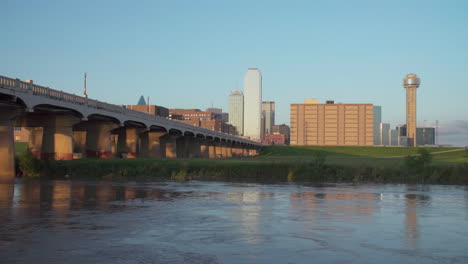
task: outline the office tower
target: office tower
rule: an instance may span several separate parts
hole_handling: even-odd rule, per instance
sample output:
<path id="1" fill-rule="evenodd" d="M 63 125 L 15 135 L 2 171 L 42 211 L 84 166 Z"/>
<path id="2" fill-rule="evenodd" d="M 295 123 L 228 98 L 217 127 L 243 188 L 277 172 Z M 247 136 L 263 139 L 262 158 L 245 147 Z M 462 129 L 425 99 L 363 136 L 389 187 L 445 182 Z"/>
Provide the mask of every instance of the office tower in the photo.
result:
<path id="1" fill-rule="evenodd" d="M 416 90 L 420 84 L 420 78 L 418 78 L 416 74 L 411 73 L 406 75 L 406 76 L 403 80 L 403 85 L 406 90 L 406 112 L 407 138 L 407 142 L 408 146 L 416 146 L 417 141 L 416 128 Z"/>
<path id="2" fill-rule="evenodd" d="M 390 145 L 393 146 L 398 146 L 398 131 L 395 129 L 391 129 L 390 132 Z"/>
<path id="3" fill-rule="evenodd" d="M 146 105 L 146 102 L 143 96 L 143 94 L 138 101 L 137 105 Z"/>
<path id="4" fill-rule="evenodd" d="M 275 121 L 275 102 L 269 101 L 265 101 L 267 102 L 262 102 L 262 112 L 264 123 L 264 134 L 273 134 L 273 128 Z"/>
<path id="5" fill-rule="evenodd" d="M 244 81 L 244 135 L 253 139 L 261 140 L 263 136 L 261 129 L 262 125 L 261 121 L 262 111 L 262 77 L 260 71 L 256 68 L 249 68 L 245 76 Z"/>
<path id="6" fill-rule="evenodd" d="M 244 117 L 244 96 L 242 92 L 236 91 L 232 92 L 229 96 L 229 107 L 228 111 L 229 111 L 228 119 L 229 123 L 235 127 L 236 127 L 238 135 L 243 135 Z"/>
<path id="7" fill-rule="evenodd" d="M 379 124 L 380 128 L 380 138 L 381 140 L 379 145 L 385 145 L 383 146 L 390 145 L 390 124 L 386 123 L 381 123 Z"/>
<path id="8" fill-rule="evenodd" d="M 380 123 L 382 122 L 381 117 L 382 115 L 381 106 L 374 106 L 373 110 L 374 112 L 373 122 L 374 126 L 374 145 L 380 145 L 381 141 L 380 134 L 381 134 L 380 129 Z"/>
<path id="9" fill-rule="evenodd" d="M 417 138 L 416 136 L 417 142 L 417 146 L 431 145 L 435 145 L 435 140 L 436 128 L 434 127 L 418 127 L 417 130 Z"/>
<path id="10" fill-rule="evenodd" d="M 374 144 L 373 135 L 373 104 L 336 104 L 332 101 L 329 101 L 325 104 L 319 104 L 306 100 L 304 104 L 291 104 L 291 126 L 290 145 L 339 145 L 362 146 L 370 146 Z"/>
<path id="11" fill-rule="evenodd" d="M 407 141 L 406 132 L 407 134 L 406 124 L 401 124 L 397 126 L 396 127 L 398 138 L 398 146 L 407 146 Z"/>

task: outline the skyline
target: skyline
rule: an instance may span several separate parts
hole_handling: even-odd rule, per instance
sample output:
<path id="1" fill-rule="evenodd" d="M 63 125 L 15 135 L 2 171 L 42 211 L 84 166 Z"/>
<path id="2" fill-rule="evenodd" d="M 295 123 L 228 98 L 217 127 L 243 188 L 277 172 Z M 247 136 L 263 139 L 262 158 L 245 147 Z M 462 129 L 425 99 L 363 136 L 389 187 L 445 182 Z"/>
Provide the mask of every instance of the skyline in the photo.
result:
<path id="1" fill-rule="evenodd" d="M 468 4 L 460 1 L 394 1 L 390 3 L 375 3 L 371 1 L 319 1 L 312 3 L 251 2 L 219 3 L 215 1 L 189 2 L 141 2 L 130 5 L 123 1 L 65 3 L 61 2 L 7 1 L 1 4 L 7 9 L 5 22 L 0 27 L 8 36 L 0 45 L 5 63 L 0 65 L 0 74 L 25 80 L 31 79 L 38 84 L 77 94 L 83 94 L 83 73 L 88 72 L 88 97 L 116 104 L 131 104 L 142 94 L 150 97 L 155 104 L 170 108 L 205 108 L 213 104 L 227 111 L 229 93 L 237 89 L 242 91 L 245 87 L 235 87 L 241 82 L 246 68 L 259 67 L 263 76 L 263 101 L 276 101 L 276 124 L 289 123 L 289 105 L 311 98 L 347 103 L 371 103 L 382 107 L 382 122 L 394 125 L 405 123 L 405 91 L 400 82 L 410 72 L 416 73 L 422 80 L 418 93 L 418 126 L 432 125 L 439 119 L 441 126 L 441 143 L 468 145 L 468 106 L 463 100 L 468 97 L 466 78 L 468 71 L 468 36 L 465 29 L 468 25 L 468 19 L 464 13 Z"/>

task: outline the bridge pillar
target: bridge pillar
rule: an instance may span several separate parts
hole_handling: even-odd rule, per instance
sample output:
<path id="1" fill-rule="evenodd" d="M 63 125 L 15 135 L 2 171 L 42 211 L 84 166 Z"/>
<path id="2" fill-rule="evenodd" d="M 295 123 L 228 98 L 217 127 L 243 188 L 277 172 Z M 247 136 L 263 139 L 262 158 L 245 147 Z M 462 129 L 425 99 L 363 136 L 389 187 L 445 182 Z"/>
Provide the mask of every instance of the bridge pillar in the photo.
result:
<path id="1" fill-rule="evenodd" d="M 176 144 L 177 157 L 180 158 L 188 158 L 189 156 L 190 140 L 191 140 L 190 136 L 181 136 L 176 139 L 177 143 Z"/>
<path id="2" fill-rule="evenodd" d="M 19 109 L 13 108 L 14 109 L 0 107 L 0 182 L 10 182 L 14 180 L 15 174 L 15 161 L 14 157 L 15 153 L 14 142 L 13 121 L 12 121 L 15 117 L 21 113 Z"/>
<path id="3" fill-rule="evenodd" d="M 211 159 L 216 158 L 216 142 L 212 141 L 207 141 L 206 143 L 208 147 L 208 153 L 209 153 L 208 157 Z"/>
<path id="4" fill-rule="evenodd" d="M 233 156 L 233 152 L 232 143 L 227 143 L 226 147 L 227 149 L 227 156 L 225 157 L 231 157 Z"/>
<path id="5" fill-rule="evenodd" d="M 142 129 L 131 127 L 123 127 L 118 129 L 117 130 L 118 137 L 117 142 L 117 153 L 119 157 L 132 158 L 137 158 L 138 154 L 138 150 L 139 132 Z"/>
<path id="6" fill-rule="evenodd" d="M 74 116 L 60 115 L 53 116 L 49 116 L 45 117 L 43 131 L 42 142 L 41 159 L 69 160 L 73 159 L 73 135 L 72 126 L 80 121 L 80 118 Z"/>
<path id="7" fill-rule="evenodd" d="M 120 125 L 110 121 L 101 121 L 93 120 L 85 123 L 84 125 L 86 128 L 87 133 L 86 142 L 86 153 L 87 157 L 110 158 L 113 156 L 112 151 L 112 144 L 111 131 Z"/>
<path id="8" fill-rule="evenodd" d="M 202 157 L 201 148 L 201 144 L 199 139 L 195 138 L 191 138 L 189 142 L 189 158 L 200 158 Z"/>
<path id="9" fill-rule="evenodd" d="M 210 158 L 209 146 L 206 140 L 202 139 L 199 140 L 200 148 L 200 154 L 201 158 Z"/>
<path id="10" fill-rule="evenodd" d="M 160 138 L 162 143 L 164 144 L 164 157 L 167 158 L 177 158 L 177 138 L 180 136 L 176 136 L 167 134 Z"/>
<path id="11" fill-rule="evenodd" d="M 227 158 L 228 156 L 228 147 L 227 143 L 220 143 L 221 145 L 222 158 Z"/>
<path id="12" fill-rule="evenodd" d="M 81 158 L 85 157 L 86 153 L 86 142 L 87 132 L 85 131 L 73 131 L 73 150 L 74 158 Z"/>
<path id="13" fill-rule="evenodd" d="M 221 142 L 216 142 L 214 143 L 215 147 L 215 153 L 216 153 L 215 157 L 218 158 L 223 158 L 223 147 Z"/>
<path id="14" fill-rule="evenodd" d="M 163 152 L 163 150 L 160 138 L 166 134 L 166 132 L 152 131 L 148 131 L 143 133 L 140 135 L 141 140 L 140 153 L 141 157 L 152 158 L 160 158 L 164 157 Z"/>
<path id="15" fill-rule="evenodd" d="M 44 128 L 42 127 L 28 127 L 27 130 L 29 131 L 28 150 L 32 157 L 39 159 L 41 158 L 42 147 L 43 139 L 43 132 Z"/>

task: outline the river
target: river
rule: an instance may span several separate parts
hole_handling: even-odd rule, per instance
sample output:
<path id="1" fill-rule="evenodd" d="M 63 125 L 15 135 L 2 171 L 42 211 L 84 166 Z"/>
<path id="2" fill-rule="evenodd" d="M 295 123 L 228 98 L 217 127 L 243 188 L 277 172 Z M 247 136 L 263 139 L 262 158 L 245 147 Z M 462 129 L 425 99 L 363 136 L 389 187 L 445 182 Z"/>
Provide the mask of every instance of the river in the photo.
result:
<path id="1" fill-rule="evenodd" d="M 255 184 L 220 182 L 166 182 L 134 183 L 63 181 L 19 181 L 14 184 L 0 184 L 0 263 L 257 263 L 468 263 L 468 186 L 371 184 L 330 184 L 318 185 L 296 184 Z"/>

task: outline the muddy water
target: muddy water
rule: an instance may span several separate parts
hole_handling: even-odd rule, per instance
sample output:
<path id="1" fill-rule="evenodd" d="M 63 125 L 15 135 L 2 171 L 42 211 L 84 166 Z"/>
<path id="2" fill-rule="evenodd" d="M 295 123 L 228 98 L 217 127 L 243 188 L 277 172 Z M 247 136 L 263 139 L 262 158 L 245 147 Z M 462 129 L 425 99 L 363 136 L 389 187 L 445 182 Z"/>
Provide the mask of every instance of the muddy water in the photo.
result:
<path id="1" fill-rule="evenodd" d="M 346 184 L 317 186 L 293 184 L 246 184 L 219 182 L 190 182 L 126 183 L 51 181 L 32 182 L 20 181 L 13 185 L 0 184 L 0 263 L 270 263 L 468 263 L 468 187 L 459 186 L 357 185 Z"/>

